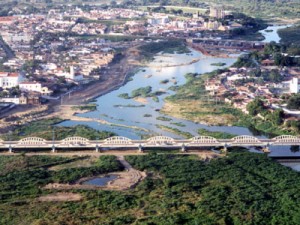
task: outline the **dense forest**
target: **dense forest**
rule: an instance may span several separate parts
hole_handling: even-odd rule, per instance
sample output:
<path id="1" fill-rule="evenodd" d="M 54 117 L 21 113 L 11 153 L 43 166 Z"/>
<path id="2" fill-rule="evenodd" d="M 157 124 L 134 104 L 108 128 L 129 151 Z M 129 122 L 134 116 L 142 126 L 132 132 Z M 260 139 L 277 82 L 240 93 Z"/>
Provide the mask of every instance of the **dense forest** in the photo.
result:
<path id="1" fill-rule="evenodd" d="M 299 224 L 300 206 L 300 197 L 299 193 L 300 177 L 298 173 L 275 162 L 264 154 L 244 153 L 231 153 L 226 157 L 213 160 L 209 162 L 202 161 L 195 155 L 150 154 L 142 156 L 127 156 L 126 159 L 137 169 L 147 171 L 148 177 L 135 188 L 127 191 L 75 190 L 69 192 L 79 193 L 84 198 L 78 202 L 41 202 L 37 200 L 38 197 L 55 191 L 40 189 L 47 183 L 57 181 L 64 183 L 73 181 L 90 173 L 86 171 L 96 170 L 99 175 L 111 171 L 122 170 L 114 156 L 102 156 L 89 168 L 65 168 L 56 171 L 48 170 L 50 166 L 69 163 L 71 161 L 82 160 L 82 157 L 65 158 L 61 157 L 37 156 L 29 157 L 24 155 L 0 157 L 0 224 L 44 224 L 141 224 L 145 225 L 162 224 L 166 225 L 183 224 L 281 224 Z"/>

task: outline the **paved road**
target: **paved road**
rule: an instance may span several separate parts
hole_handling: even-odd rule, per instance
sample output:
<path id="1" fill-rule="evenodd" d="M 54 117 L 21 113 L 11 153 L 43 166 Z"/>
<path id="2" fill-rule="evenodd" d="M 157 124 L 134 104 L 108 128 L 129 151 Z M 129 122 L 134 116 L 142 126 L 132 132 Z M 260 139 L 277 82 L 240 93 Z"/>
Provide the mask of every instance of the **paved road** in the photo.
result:
<path id="1" fill-rule="evenodd" d="M 4 39 L 0 38 L 0 45 L 4 50 L 6 54 L 6 56 L 9 60 L 10 59 L 15 57 L 14 53 L 6 44 L 3 40 Z"/>
<path id="2" fill-rule="evenodd" d="M 28 156 L 34 156 L 38 155 L 49 156 L 62 156 L 66 157 L 79 156 L 93 156 L 110 155 L 114 155 L 121 158 L 127 155 L 145 155 L 149 154 L 146 152 L 142 153 L 137 151 L 121 151 L 123 152 L 117 151 L 98 152 L 82 151 L 75 151 L 71 152 L 58 152 L 54 153 L 50 152 L 30 152 L 25 154 Z M 169 154 L 189 155 L 200 155 L 198 156 L 209 155 L 214 156 L 221 155 L 210 151 L 201 151 L 197 152 L 186 152 L 182 153 L 182 152 L 175 153 L 171 153 Z M 19 155 L 23 153 L 15 153 L 1 152 L 0 155 L 13 156 Z M 157 153 L 160 154 L 167 154 L 168 152 L 167 150 L 166 153 Z"/>

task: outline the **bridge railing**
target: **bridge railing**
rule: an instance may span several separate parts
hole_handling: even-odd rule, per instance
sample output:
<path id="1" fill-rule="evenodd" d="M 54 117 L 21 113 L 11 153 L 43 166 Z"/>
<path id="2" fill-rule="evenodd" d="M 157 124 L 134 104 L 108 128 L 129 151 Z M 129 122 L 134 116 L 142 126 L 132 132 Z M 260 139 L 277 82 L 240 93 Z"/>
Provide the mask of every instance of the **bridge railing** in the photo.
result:
<path id="1" fill-rule="evenodd" d="M 182 146 L 193 147 L 210 146 L 214 147 L 221 146 L 225 147 L 236 146 L 263 146 L 261 147 L 277 145 L 300 145 L 300 137 L 289 135 L 283 135 L 268 139 L 264 138 L 262 139 L 247 135 L 242 135 L 229 139 L 218 139 L 208 136 L 197 136 L 190 139 L 176 139 L 165 136 L 157 136 L 144 140 L 133 140 L 125 137 L 117 136 L 112 137 L 102 140 L 91 140 L 81 137 L 69 137 L 62 140 L 47 140 L 37 137 L 27 137 L 17 141 L 10 141 L 0 140 L 0 149 L 11 147 L 9 148 L 48 148 L 52 147 L 61 148 L 84 147 L 90 148 L 101 147 L 166 147 L 166 148 L 171 146 L 176 147 Z"/>

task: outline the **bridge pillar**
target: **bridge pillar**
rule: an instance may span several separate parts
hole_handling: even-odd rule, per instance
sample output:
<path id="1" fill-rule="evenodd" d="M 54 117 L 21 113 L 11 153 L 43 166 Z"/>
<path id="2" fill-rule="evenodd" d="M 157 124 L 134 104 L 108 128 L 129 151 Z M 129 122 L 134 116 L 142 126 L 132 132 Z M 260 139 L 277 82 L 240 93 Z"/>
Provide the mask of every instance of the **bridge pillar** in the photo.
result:
<path id="1" fill-rule="evenodd" d="M 262 149 L 263 152 L 266 153 L 270 153 L 271 152 L 268 144 L 267 146 L 266 146 L 263 148 Z"/>
<path id="2" fill-rule="evenodd" d="M 9 144 L 9 153 L 13 153 L 13 150 L 11 144 Z"/>
<path id="3" fill-rule="evenodd" d="M 143 147 L 140 143 L 138 147 L 138 152 L 142 153 L 143 151 Z"/>
<path id="4" fill-rule="evenodd" d="M 52 153 L 55 153 L 56 151 L 55 145 L 52 145 Z"/>
<path id="5" fill-rule="evenodd" d="M 186 152 L 186 147 L 183 143 L 181 147 L 181 152 Z"/>
<path id="6" fill-rule="evenodd" d="M 97 143 L 96 146 L 95 151 L 98 152 L 99 152 L 99 145 Z"/>
<path id="7" fill-rule="evenodd" d="M 221 152 L 226 154 L 228 151 L 228 146 L 226 145 L 224 145 L 223 150 L 222 148 Z"/>

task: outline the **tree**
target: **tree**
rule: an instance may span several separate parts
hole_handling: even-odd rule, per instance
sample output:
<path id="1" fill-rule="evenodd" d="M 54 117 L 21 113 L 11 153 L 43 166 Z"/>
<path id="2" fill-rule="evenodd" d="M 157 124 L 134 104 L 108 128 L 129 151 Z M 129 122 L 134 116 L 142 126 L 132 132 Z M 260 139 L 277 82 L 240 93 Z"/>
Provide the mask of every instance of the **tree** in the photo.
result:
<path id="1" fill-rule="evenodd" d="M 247 107 L 246 107 L 248 112 L 249 112 L 250 115 L 255 116 L 260 113 L 264 111 L 265 107 L 263 101 L 261 99 L 257 98 L 255 98 L 252 102 L 248 103 Z"/>
<path id="2" fill-rule="evenodd" d="M 277 125 L 278 126 L 282 124 L 284 120 L 283 121 L 284 115 L 284 111 L 281 109 L 277 109 L 272 113 L 270 114 L 269 119 L 273 125 Z"/>
<path id="3" fill-rule="evenodd" d="M 300 94 L 297 94 L 293 96 L 288 100 L 287 107 L 288 109 L 292 109 L 299 110 L 300 108 Z"/>

